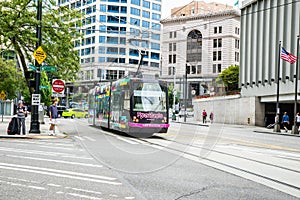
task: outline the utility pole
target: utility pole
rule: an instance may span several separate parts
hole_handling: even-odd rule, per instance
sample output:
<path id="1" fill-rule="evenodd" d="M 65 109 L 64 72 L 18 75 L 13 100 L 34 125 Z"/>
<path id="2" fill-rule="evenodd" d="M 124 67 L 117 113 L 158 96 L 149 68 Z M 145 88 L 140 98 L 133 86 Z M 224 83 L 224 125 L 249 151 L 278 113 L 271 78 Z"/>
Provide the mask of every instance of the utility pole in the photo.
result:
<path id="1" fill-rule="evenodd" d="M 38 114 L 39 105 L 32 105 L 32 112 L 30 128 L 30 133 L 40 133 L 39 112 Z M 36 44 L 36 48 L 37 50 L 40 45 L 41 47 L 42 39 L 42 34 L 41 29 L 42 23 L 42 0 L 36 0 L 38 1 L 37 14 L 37 19 L 39 23 L 38 23 L 36 31 L 36 36 L 38 40 Z M 35 89 L 34 94 L 40 94 L 40 65 L 36 59 L 35 61 L 36 70 L 35 77 Z"/>

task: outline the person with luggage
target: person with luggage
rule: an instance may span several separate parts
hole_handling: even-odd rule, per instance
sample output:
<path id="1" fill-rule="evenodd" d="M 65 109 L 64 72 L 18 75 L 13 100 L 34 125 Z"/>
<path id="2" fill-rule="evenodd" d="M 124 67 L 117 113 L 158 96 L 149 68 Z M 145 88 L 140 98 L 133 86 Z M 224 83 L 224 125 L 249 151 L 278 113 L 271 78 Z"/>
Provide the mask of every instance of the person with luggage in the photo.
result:
<path id="1" fill-rule="evenodd" d="M 18 103 L 17 110 L 17 116 L 19 120 L 19 124 L 18 125 L 19 131 L 21 135 L 26 135 L 26 130 L 25 119 L 27 115 L 28 111 L 27 112 L 27 108 L 23 103 L 21 99 Z"/>
<path id="2" fill-rule="evenodd" d="M 51 136 L 55 136 L 55 125 L 57 124 L 58 112 L 57 106 L 58 100 L 56 99 L 54 99 L 52 104 L 49 108 L 49 114 L 50 122 L 49 120 L 50 126 L 48 135 L 49 134 Z"/>

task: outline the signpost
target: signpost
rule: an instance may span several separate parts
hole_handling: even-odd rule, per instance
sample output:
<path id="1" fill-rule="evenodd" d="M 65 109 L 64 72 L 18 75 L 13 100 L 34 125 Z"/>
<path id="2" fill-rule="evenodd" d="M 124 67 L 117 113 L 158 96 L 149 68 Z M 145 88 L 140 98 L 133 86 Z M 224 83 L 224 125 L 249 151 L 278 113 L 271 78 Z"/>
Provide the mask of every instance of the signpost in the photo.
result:
<path id="1" fill-rule="evenodd" d="M 32 94 L 32 105 L 38 105 L 39 107 L 40 103 L 40 94 Z"/>
<path id="2" fill-rule="evenodd" d="M 3 122 L 4 108 L 4 102 L 2 102 L 6 99 L 6 95 L 4 91 L 1 91 L 0 96 L 1 109 L 2 117 L 2 122 Z"/>
<path id="3" fill-rule="evenodd" d="M 65 88 L 65 81 L 58 79 L 54 79 L 52 83 L 52 91 L 58 93 L 63 93 Z"/>

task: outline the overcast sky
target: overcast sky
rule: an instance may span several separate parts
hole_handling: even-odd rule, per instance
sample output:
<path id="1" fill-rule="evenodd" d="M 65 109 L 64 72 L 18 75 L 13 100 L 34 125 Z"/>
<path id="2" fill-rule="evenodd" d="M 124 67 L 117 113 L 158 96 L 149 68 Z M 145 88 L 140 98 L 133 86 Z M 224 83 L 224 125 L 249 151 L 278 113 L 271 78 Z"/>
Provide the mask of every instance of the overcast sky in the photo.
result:
<path id="1" fill-rule="evenodd" d="M 186 5 L 194 1 L 192 0 L 162 0 L 162 18 L 160 19 L 164 19 L 170 16 L 171 10 L 172 8 Z M 233 6 L 234 4 L 237 0 L 201 0 L 208 3 L 214 2 L 218 2 L 227 5 Z M 240 1 L 241 3 L 241 0 Z"/>

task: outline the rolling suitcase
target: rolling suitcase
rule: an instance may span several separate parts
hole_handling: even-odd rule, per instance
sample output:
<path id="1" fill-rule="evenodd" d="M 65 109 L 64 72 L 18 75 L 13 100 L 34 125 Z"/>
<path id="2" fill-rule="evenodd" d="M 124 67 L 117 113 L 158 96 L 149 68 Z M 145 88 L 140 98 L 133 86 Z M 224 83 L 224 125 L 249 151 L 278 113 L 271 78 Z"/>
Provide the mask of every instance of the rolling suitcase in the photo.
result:
<path id="1" fill-rule="evenodd" d="M 10 135 L 20 134 L 19 121 L 20 120 L 16 117 L 13 117 L 9 123 L 7 131 L 7 134 Z"/>

